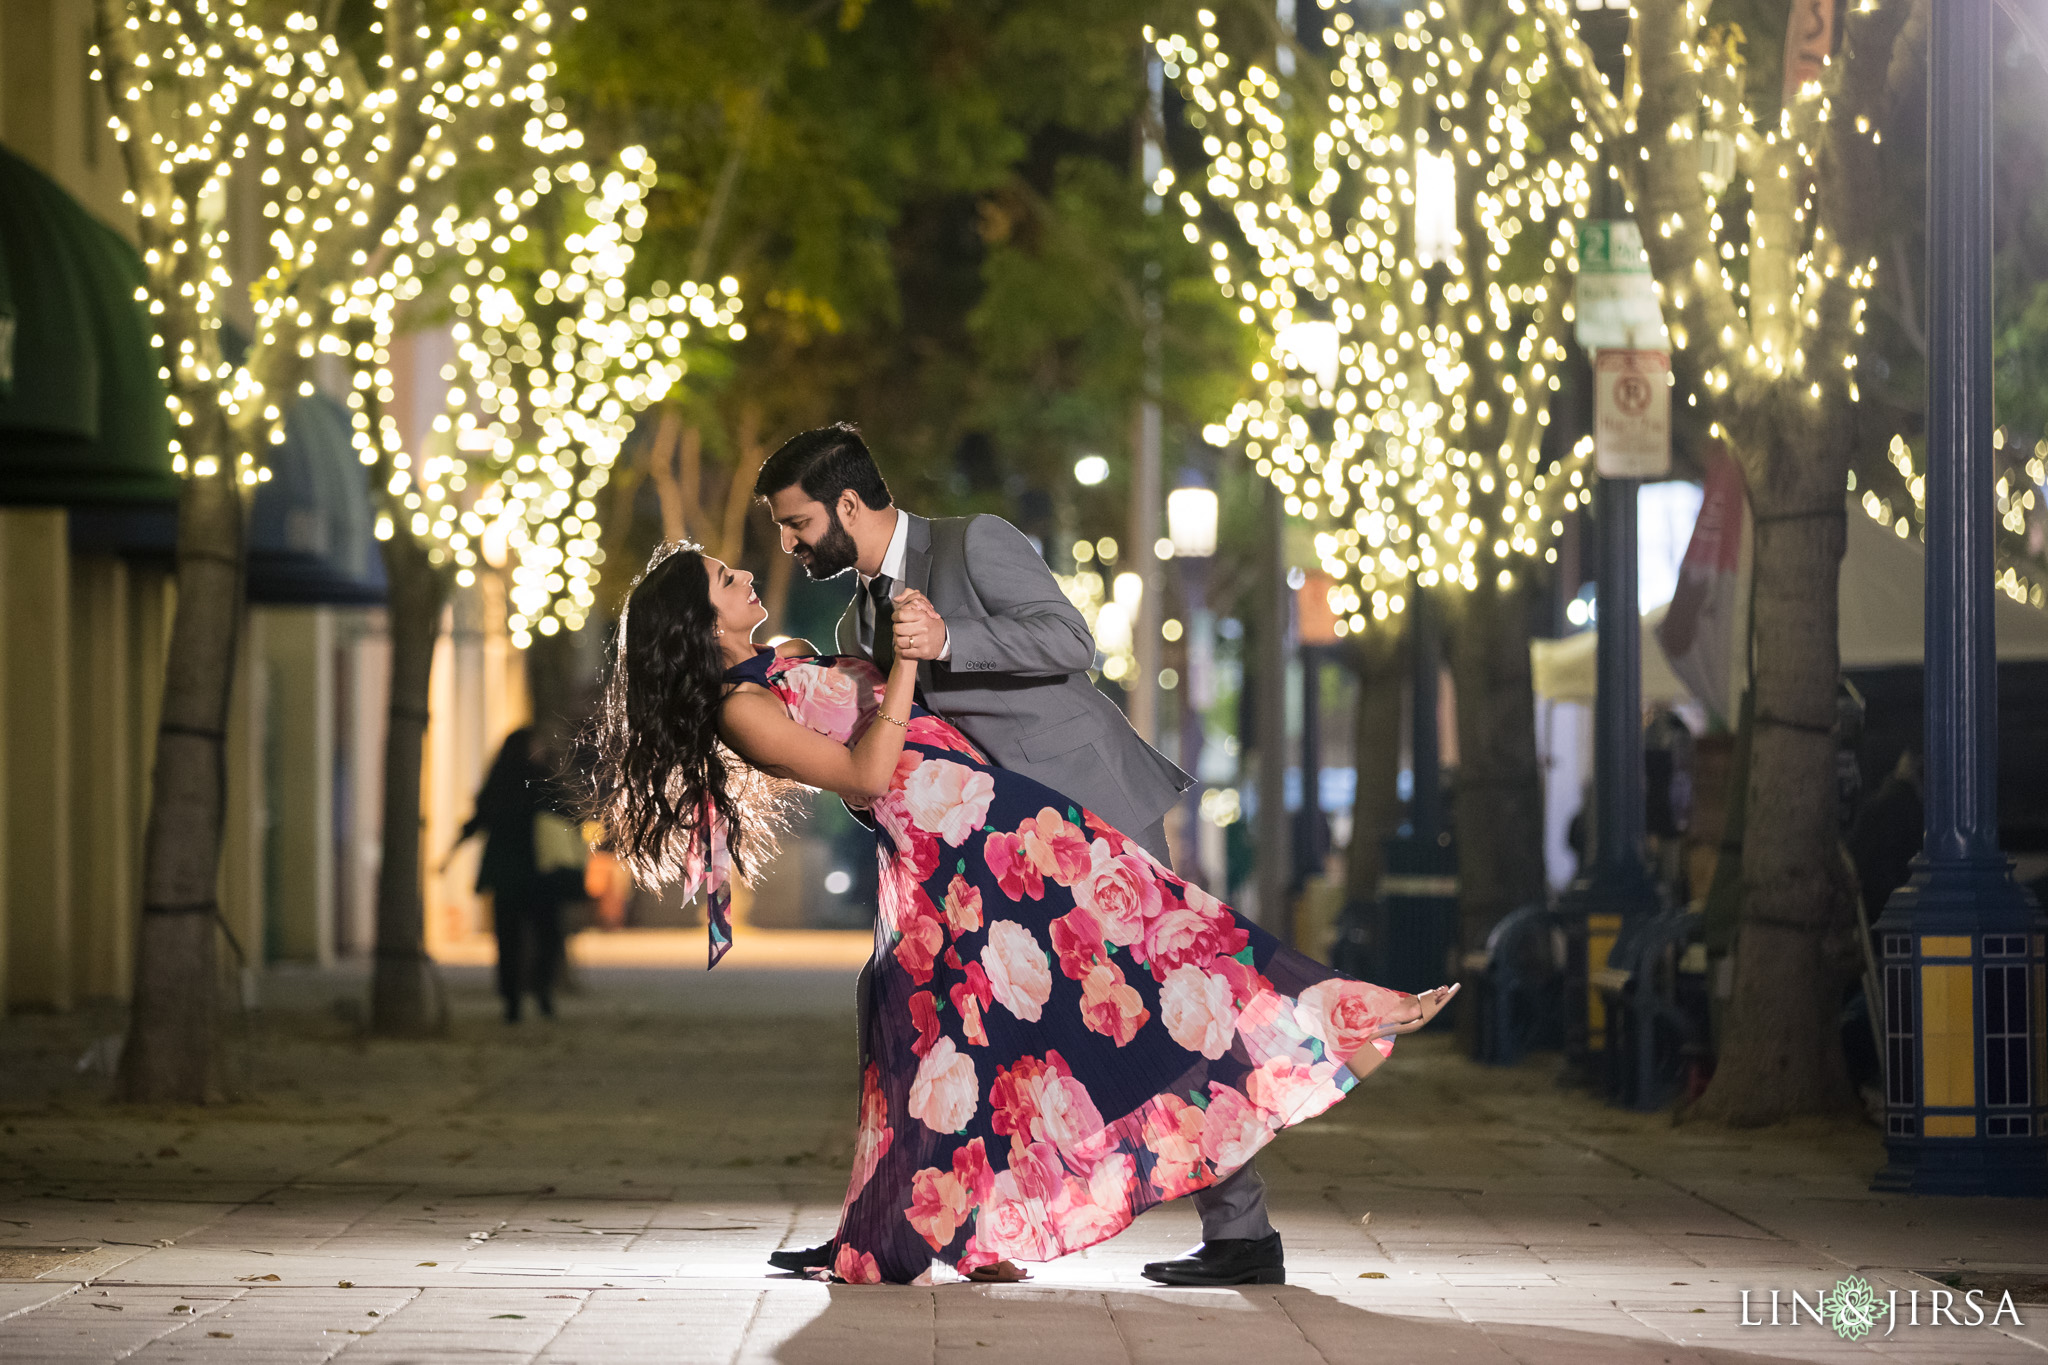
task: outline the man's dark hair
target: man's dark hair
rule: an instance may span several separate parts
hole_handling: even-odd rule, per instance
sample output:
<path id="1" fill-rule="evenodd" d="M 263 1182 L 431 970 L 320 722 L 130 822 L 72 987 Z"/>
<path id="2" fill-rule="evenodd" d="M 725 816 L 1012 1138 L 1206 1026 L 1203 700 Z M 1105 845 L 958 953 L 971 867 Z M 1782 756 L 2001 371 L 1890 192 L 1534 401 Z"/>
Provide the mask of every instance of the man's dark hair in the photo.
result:
<path id="1" fill-rule="evenodd" d="M 754 487 L 754 496 L 765 499 L 792 486 L 800 486 L 806 495 L 830 508 L 835 507 L 842 492 L 851 489 L 870 510 L 880 510 L 893 505 L 888 488 L 855 424 L 843 422 L 804 432 L 789 439 L 763 463 Z"/>

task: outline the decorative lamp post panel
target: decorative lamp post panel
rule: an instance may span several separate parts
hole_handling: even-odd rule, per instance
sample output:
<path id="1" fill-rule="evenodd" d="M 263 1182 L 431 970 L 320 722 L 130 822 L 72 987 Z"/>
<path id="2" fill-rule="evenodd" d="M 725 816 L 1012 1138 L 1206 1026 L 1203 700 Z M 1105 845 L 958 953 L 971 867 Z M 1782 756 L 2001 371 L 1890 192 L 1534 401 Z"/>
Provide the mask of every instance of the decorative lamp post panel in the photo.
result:
<path id="1" fill-rule="evenodd" d="M 1926 479 L 1926 820 L 1924 845 L 1908 885 L 1894 894 L 1878 923 L 1885 980 L 1888 1163 L 1873 1182 L 1878 1189 L 1968 1195 L 2048 1195 L 2048 1137 L 2043 1131 L 2044 920 L 1997 845 L 1996 780 L 1998 763 L 1992 545 L 1998 522 L 1993 495 L 1991 83 L 1993 0 L 1948 0 L 1930 9 L 1928 131 L 1929 458 Z"/>

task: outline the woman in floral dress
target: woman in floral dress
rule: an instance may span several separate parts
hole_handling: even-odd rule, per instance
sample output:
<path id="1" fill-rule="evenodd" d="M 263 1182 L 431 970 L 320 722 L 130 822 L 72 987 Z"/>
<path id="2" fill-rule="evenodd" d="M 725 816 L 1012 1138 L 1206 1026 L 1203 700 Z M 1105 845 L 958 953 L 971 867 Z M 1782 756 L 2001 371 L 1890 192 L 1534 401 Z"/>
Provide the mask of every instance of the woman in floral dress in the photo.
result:
<path id="1" fill-rule="evenodd" d="M 779 781 L 832 790 L 873 819 L 881 878 L 854 1165 L 830 1262 L 841 1280 L 908 1283 L 940 1262 L 978 1278 L 1013 1278 L 1015 1261 L 1046 1261 L 1107 1239 L 1155 1204 L 1208 1187 L 1240 1167 L 1281 1130 L 1327 1110 L 1391 1051 L 1393 1035 L 1421 1027 L 1453 993 L 1443 987 L 1417 998 L 1348 979 L 1277 941 L 1058 792 L 989 763 L 957 729 L 913 704 L 917 661 L 899 657 L 886 681 L 865 659 L 818 655 L 802 640 L 771 649 L 751 642 L 766 615 L 748 575 L 688 547 L 662 552 L 633 588 L 622 620 L 597 743 L 600 811 L 615 850 L 646 884 L 680 879 L 707 892 L 713 966 L 730 945 L 728 879 L 773 845 Z"/>

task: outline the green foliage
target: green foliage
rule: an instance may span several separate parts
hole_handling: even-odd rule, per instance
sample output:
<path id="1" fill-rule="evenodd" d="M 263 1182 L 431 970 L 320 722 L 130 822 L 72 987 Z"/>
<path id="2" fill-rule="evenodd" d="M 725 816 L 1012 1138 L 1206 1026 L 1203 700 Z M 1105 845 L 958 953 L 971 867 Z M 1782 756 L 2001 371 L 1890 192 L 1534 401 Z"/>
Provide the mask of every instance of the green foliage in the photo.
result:
<path id="1" fill-rule="evenodd" d="M 1243 367 L 1238 326 L 1220 306 L 1200 255 L 1143 210 L 1133 128 L 1144 98 L 1141 29 L 1191 7 L 1145 0 L 769 0 L 741 5 L 722 0 L 600 4 L 563 46 L 563 81 L 579 121 L 615 144 L 644 143 L 662 168 L 637 263 L 653 277 L 741 280 L 750 334 L 736 349 L 726 402 L 756 405 L 769 446 L 795 430 L 844 417 L 860 421 L 903 502 L 925 511 L 1041 509 L 1039 533 L 1050 533 L 1075 454 L 1094 449 L 1120 463 L 1142 384 L 1145 268 L 1161 269 L 1169 443 L 1212 417 Z"/>

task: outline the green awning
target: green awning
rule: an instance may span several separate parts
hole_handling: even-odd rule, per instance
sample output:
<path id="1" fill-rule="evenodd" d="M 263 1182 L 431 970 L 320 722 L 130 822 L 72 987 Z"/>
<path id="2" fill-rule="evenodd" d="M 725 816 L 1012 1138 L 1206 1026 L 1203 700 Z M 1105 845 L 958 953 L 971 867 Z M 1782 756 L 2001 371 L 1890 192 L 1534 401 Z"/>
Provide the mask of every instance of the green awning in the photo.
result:
<path id="1" fill-rule="evenodd" d="M 71 505 L 176 501 L 179 485 L 168 450 L 170 424 L 147 309 L 135 296 L 146 277 L 137 251 L 35 167 L 0 146 L 0 504 Z"/>

